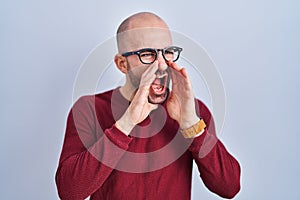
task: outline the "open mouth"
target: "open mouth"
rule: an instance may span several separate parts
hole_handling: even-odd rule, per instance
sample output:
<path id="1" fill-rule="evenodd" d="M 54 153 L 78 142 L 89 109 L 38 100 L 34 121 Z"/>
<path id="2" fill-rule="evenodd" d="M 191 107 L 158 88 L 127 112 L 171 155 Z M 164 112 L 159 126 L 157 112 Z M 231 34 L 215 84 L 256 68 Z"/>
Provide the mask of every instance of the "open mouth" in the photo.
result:
<path id="1" fill-rule="evenodd" d="M 152 82 L 151 88 L 154 94 L 157 95 L 162 95 L 164 92 L 165 94 L 167 82 L 167 74 L 163 74 L 165 75 L 161 75 L 157 76 L 153 83 Z"/>
<path id="2" fill-rule="evenodd" d="M 168 95 L 168 90 L 169 78 L 168 73 L 165 73 L 161 74 L 157 74 L 156 78 L 151 85 L 150 89 L 149 98 L 149 102 L 157 104 L 162 103 L 165 101 Z"/>

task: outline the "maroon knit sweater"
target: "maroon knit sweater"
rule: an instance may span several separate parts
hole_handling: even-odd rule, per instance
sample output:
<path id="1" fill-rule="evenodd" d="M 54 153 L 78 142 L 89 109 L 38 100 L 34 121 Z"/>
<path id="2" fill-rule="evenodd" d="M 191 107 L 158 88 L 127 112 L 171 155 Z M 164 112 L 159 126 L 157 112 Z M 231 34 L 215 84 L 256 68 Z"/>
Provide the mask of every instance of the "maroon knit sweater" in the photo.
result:
<path id="1" fill-rule="evenodd" d="M 201 178 L 208 189 L 224 198 L 233 198 L 240 189 L 240 166 L 234 157 L 228 153 L 223 144 L 217 139 L 211 114 L 205 105 L 196 99 L 197 114 L 203 118 L 207 126 L 204 133 L 194 139 L 185 139 L 181 136 L 177 122 L 170 118 L 167 113 L 164 104 L 152 112 L 144 121 L 134 128 L 128 137 L 114 126 L 115 121 L 123 114 L 130 103 L 120 93 L 118 88 L 101 94 L 82 97 L 75 103 L 68 116 L 64 142 L 58 168 L 56 174 L 56 181 L 59 197 L 66 200 L 86 199 L 89 195 L 91 200 L 95 199 L 124 200 L 140 200 L 145 199 L 154 200 L 158 199 L 187 200 L 191 198 L 191 186 L 192 164 L 193 158 L 196 162 Z"/>

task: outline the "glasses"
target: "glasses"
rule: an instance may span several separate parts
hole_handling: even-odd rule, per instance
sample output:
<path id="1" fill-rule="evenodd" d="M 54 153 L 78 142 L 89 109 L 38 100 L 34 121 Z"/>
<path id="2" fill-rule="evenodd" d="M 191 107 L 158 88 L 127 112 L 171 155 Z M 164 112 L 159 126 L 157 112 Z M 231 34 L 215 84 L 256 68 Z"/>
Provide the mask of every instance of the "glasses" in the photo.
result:
<path id="1" fill-rule="evenodd" d="M 147 48 L 141 49 L 137 51 L 127 52 L 121 55 L 127 57 L 133 55 L 138 55 L 138 56 L 140 60 L 143 64 L 150 64 L 154 63 L 158 56 L 158 52 L 161 51 L 163 56 L 164 60 L 168 62 L 169 61 L 176 62 L 179 58 L 180 54 L 183 49 L 181 47 L 171 46 L 163 49 L 159 49 Z"/>

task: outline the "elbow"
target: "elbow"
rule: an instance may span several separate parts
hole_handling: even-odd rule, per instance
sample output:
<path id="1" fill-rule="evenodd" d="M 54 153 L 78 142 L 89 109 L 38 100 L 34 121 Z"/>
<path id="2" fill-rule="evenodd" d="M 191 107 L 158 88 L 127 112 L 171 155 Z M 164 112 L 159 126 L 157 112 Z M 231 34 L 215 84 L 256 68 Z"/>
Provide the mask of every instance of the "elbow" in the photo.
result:
<path id="1" fill-rule="evenodd" d="M 233 182 L 226 184 L 228 183 L 221 183 L 219 182 L 218 186 L 213 189 L 211 188 L 207 188 L 209 189 L 214 193 L 223 198 L 228 199 L 232 199 L 238 194 L 240 190 L 240 186 L 239 182 L 237 183 L 233 183 Z"/>
<path id="2" fill-rule="evenodd" d="M 85 189 L 81 187 L 80 183 L 78 183 L 78 180 L 71 178 L 73 176 L 69 175 L 71 176 L 65 175 L 67 174 L 62 172 L 66 172 L 61 168 L 57 170 L 56 174 L 55 179 L 58 195 L 61 200 L 79 200 L 86 199 L 89 195 Z"/>
<path id="3" fill-rule="evenodd" d="M 59 180 L 56 180 L 57 189 L 58 195 L 61 200 L 70 200 L 83 199 L 85 198 L 79 198 L 79 196 L 80 195 L 76 196 L 76 192 L 72 192 L 70 186 L 66 184 L 62 183 L 61 184 Z"/>
<path id="4" fill-rule="evenodd" d="M 223 198 L 229 199 L 233 199 L 239 192 L 241 188 L 240 181 L 240 176 L 236 174 L 235 176 L 231 176 L 231 178 L 222 178 L 216 179 L 209 184 L 206 185 L 208 189 L 219 196 Z"/>
<path id="5" fill-rule="evenodd" d="M 224 189 L 221 196 L 224 198 L 229 199 L 233 199 L 239 192 L 241 188 L 240 181 L 240 176 L 238 175 L 236 176 L 234 177 L 236 178 L 231 178 L 231 179 L 223 183 L 224 185 Z"/>
<path id="6" fill-rule="evenodd" d="M 227 194 L 223 196 L 225 197 L 223 198 L 232 199 L 239 193 L 239 192 L 241 188 L 240 180 L 241 174 L 241 168 L 239 164 L 237 163 L 236 167 L 234 168 L 228 177 L 224 179 L 224 188 L 227 188 L 224 194 Z"/>
<path id="7" fill-rule="evenodd" d="M 62 177 L 60 172 L 58 170 L 55 177 L 55 179 L 57 190 L 58 195 L 61 200 L 71 200 L 79 199 L 74 196 L 75 192 L 73 192 L 71 191 L 72 187 L 71 186 L 72 184 L 67 183 L 64 177 Z"/>
<path id="8" fill-rule="evenodd" d="M 61 188 L 60 190 L 58 186 L 57 188 L 59 189 L 57 190 L 58 192 L 59 199 L 64 200 L 73 199 L 68 195 L 67 194 L 67 193 L 62 191 Z"/>
<path id="9" fill-rule="evenodd" d="M 56 185 L 57 189 L 57 191 L 59 198 L 63 200 L 70 199 L 69 196 L 66 191 L 67 191 L 67 187 L 65 187 L 63 183 L 63 179 L 60 175 L 59 172 L 57 172 L 55 178 Z"/>
<path id="10" fill-rule="evenodd" d="M 239 192 L 241 187 L 240 188 L 240 183 L 239 179 L 235 180 L 232 180 L 229 182 L 222 180 L 224 181 L 215 181 L 214 183 L 210 184 L 206 184 L 207 188 L 212 192 L 223 198 L 229 199 L 233 199 Z"/>
<path id="11" fill-rule="evenodd" d="M 239 193 L 240 189 L 240 185 L 239 183 L 237 184 L 232 185 L 231 184 L 230 189 L 227 190 L 222 197 L 228 199 L 232 199 Z"/>

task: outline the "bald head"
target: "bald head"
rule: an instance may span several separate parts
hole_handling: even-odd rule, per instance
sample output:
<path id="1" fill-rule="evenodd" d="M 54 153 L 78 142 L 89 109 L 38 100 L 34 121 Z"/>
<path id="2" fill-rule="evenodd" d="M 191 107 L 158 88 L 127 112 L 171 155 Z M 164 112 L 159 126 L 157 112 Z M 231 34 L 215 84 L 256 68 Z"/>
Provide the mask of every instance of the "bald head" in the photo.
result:
<path id="1" fill-rule="evenodd" d="M 130 30 L 130 29 L 148 27 L 156 27 L 160 28 L 161 27 L 168 28 L 167 24 L 158 16 L 152 13 L 148 12 L 141 12 L 128 17 L 121 23 L 117 31 L 117 34 Z"/>
<path id="2" fill-rule="evenodd" d="M 148 12 L 141 12 L 130 16 L 121 23 L 117 31 L 117 38 L 118 48 L 120 53 L 127 51 L 132 50 L 139 45 L 143 46 L 148 42 L 143 40 L 147 39 L 155 39 L 155 36 L 160 37 L 170 37 L 169 43 L 171 39 L 168 26 L 160 17 L 152 13 Z M 154 43 L 157 41 L 153 41 Z M 153 35 L 150 37 L 148 36 Z M 146 46 L 149 47 L 151 46 Z"/>

